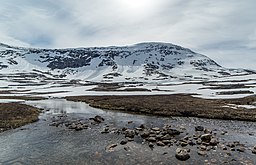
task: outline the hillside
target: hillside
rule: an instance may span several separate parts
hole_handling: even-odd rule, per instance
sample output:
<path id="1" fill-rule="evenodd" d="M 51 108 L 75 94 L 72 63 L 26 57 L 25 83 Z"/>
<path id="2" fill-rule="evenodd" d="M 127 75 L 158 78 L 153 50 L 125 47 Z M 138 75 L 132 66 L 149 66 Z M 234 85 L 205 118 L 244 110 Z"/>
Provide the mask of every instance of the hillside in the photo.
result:
<path id="1" fill-rule="evenodd" d="M 221 66 L 208 57 L 194 52 L 189 49 L 179 46 L 167 43 L 142 43 L 131 46 L 117 47 L 102 47 L 80 48 L 58 49 L 41 49 L 14 47 L 0 43 L 0 65 L 1 77 L 9 76 L 9 78 L 17 77 L 28 78 L 35 78 L 40 80 L 55 79 L 77 79 L 96 82 L 120 82 L 131 81 L 150 82 L 154 81 L 161 82 L 167 82 L 173 80 L 205 80 L 213 78 L 217 78 L 238 75 L 245 75 L 252 74 L 255 72 L 241 69 L 228 69 Z"/>

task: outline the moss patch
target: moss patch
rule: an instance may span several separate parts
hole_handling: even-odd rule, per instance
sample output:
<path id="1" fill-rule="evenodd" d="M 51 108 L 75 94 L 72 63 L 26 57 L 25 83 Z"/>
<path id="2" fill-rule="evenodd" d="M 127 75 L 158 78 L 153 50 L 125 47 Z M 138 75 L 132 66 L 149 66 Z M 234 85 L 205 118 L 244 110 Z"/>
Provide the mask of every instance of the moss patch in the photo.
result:
<path id="1" fill-rule="evenodd" d="M 30 106 L 22 104 L 16 103 L 0 103 L 0 132 L 3 131 L 10 129 L 16 128 L 24 125 L 30 123 L 34 122 L 38 120 L 39 112 L 39 111 L 37 108 Z"/>
<path id="2" fill-rule="evenodd" d="M 256 109 L 250 109 L 240 108 L 234 109 L 226 106 L 229 104 L 235 104 L 240 105 L 249 104 L 256 101 L 256 97 L 254 96 L 244 98 L 240 99 L 207 99 L 197 98 L 187 95 L 175 94 L 177 95 L 171 95 L 137 96 L 79 96 L 67 97 L 68 100 L 75 101 L 82 101 L 88 103 L 90 106 L 103 109 L 124 111 L 157 115 L 166 116 L 175 116 L 196 117 L 217 119 L 234 120 L 241 120 L 256 121 Z"/>

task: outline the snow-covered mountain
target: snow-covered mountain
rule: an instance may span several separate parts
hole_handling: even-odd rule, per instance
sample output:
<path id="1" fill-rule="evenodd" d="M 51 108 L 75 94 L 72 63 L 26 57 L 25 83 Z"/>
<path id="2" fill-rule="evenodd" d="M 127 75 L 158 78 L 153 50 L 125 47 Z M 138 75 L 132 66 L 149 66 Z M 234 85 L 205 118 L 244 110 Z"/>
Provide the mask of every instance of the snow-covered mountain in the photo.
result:
<path id="1" fill-rule="evenodd" d="M 152 43 L 142 43 L 131 46 L 117 47 L 99 47 L 81 48 L 59 49 L 39 49 L 15 47 L 3 44 L 0 44 L 0 76 L 2 77 L 7 76 L 28 78 L 43 79 L 78 79 L 97 82 L 111 82 L 134 81 L 146 82 L 157 81 L 171 81 L 172 79 L 189 80 L 208 79 L 228 76 L 239 75 L 255 74 L 254 71 L 239 69 L 228 69 L 221 66 L 211 59 L 203 55 L 194 52 L 189 49 L 179 46 L 167 43 Z"/>

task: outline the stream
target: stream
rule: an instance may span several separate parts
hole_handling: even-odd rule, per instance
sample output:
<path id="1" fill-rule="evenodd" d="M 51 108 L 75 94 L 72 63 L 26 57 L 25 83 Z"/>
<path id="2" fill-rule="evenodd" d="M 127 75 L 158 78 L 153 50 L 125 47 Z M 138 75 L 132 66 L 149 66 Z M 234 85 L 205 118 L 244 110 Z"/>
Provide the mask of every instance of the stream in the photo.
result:
<path id="1" fill-rule="evenodd" d="M 212 130 L 216 130 L 216 132 L 227 131 L 227 135 L 219 136 L 220 141 L 238 141 L 243 144 L 248 148 L 250 148 L 256 145 L 256 125 L 254 122 L 236 121 L 228 121 L 208 119 L 175 117 L 171 118 L 126 113 L 114 111 L 109 111 L 93 108 L 86 104 L 81 102 L 74 102 L 63 99 L 48 99 L 50 100 L 30 101 L 25 101 L 26 104 L 38 107 L 44 110 L 39 117 L 39 121 L 13 130 L 6 131 L 0 134 L 0 164 L 80 164 L 172 164 L 202 164 L 213 161 L 217 164 L 227 161 L 227 164 L 244 164 L 244 162 L 256 164 L 256 155 L 252 154 L 250 150 L 243 152 L 232 152 L 231 157 L 225 157 L 225 152 L 211 152 L 206 156 L 199 156 L 196 151 L 196 147 L 188 147 L 191 149 L 190 153 L 191 158 L 185 162 L 181 162 L 175 158 L 175 151 L 177 147 L 175 145 L 170 147 L 166 146 L 162 147 L 156 145 L 153 150 L 146 144 L 141 143 L 140 139 L 129 142 L 124 146 L 118 143 L 126 138 L 121 134 L 114 133 L 102 134 L 100 131 L 107 127 L 114 129 L 120 129 L 124 127 L 131 128 L 135 128 L 142 124 L 148 127 L 162 127 L 166 124 L 170 124 L 176 128 L 182 128 L 187 130 L 179 136 L 185 136 L 194 132 L 195 126 L 199 125 Z M 105 119 L 102 123 L 93 125 L 86 129 L 79 131 L 71 130 L 64 126 L 55 127 L 50 125 L 55 117 L 60 115 L 66 115 L 71 120 L 87 120 L 97 115 L 99 115 Z M 119 144 L 111 151 L 107 151 L 106 147 L 111 144 Z"/>

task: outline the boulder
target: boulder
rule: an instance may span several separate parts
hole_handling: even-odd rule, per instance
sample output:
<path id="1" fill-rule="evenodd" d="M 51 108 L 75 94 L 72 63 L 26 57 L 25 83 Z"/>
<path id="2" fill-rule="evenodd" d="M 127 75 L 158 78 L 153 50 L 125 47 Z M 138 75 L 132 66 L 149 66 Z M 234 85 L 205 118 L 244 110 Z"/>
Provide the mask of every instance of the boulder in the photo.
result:
<path id="1" fill-rule="evenodd" d="M 179 160 L 184 161 L 188 160 L 190 157 L 190 156 L 187 150 L 183 148 L 177 148 L 176 151 L 175 157 Z"/>

